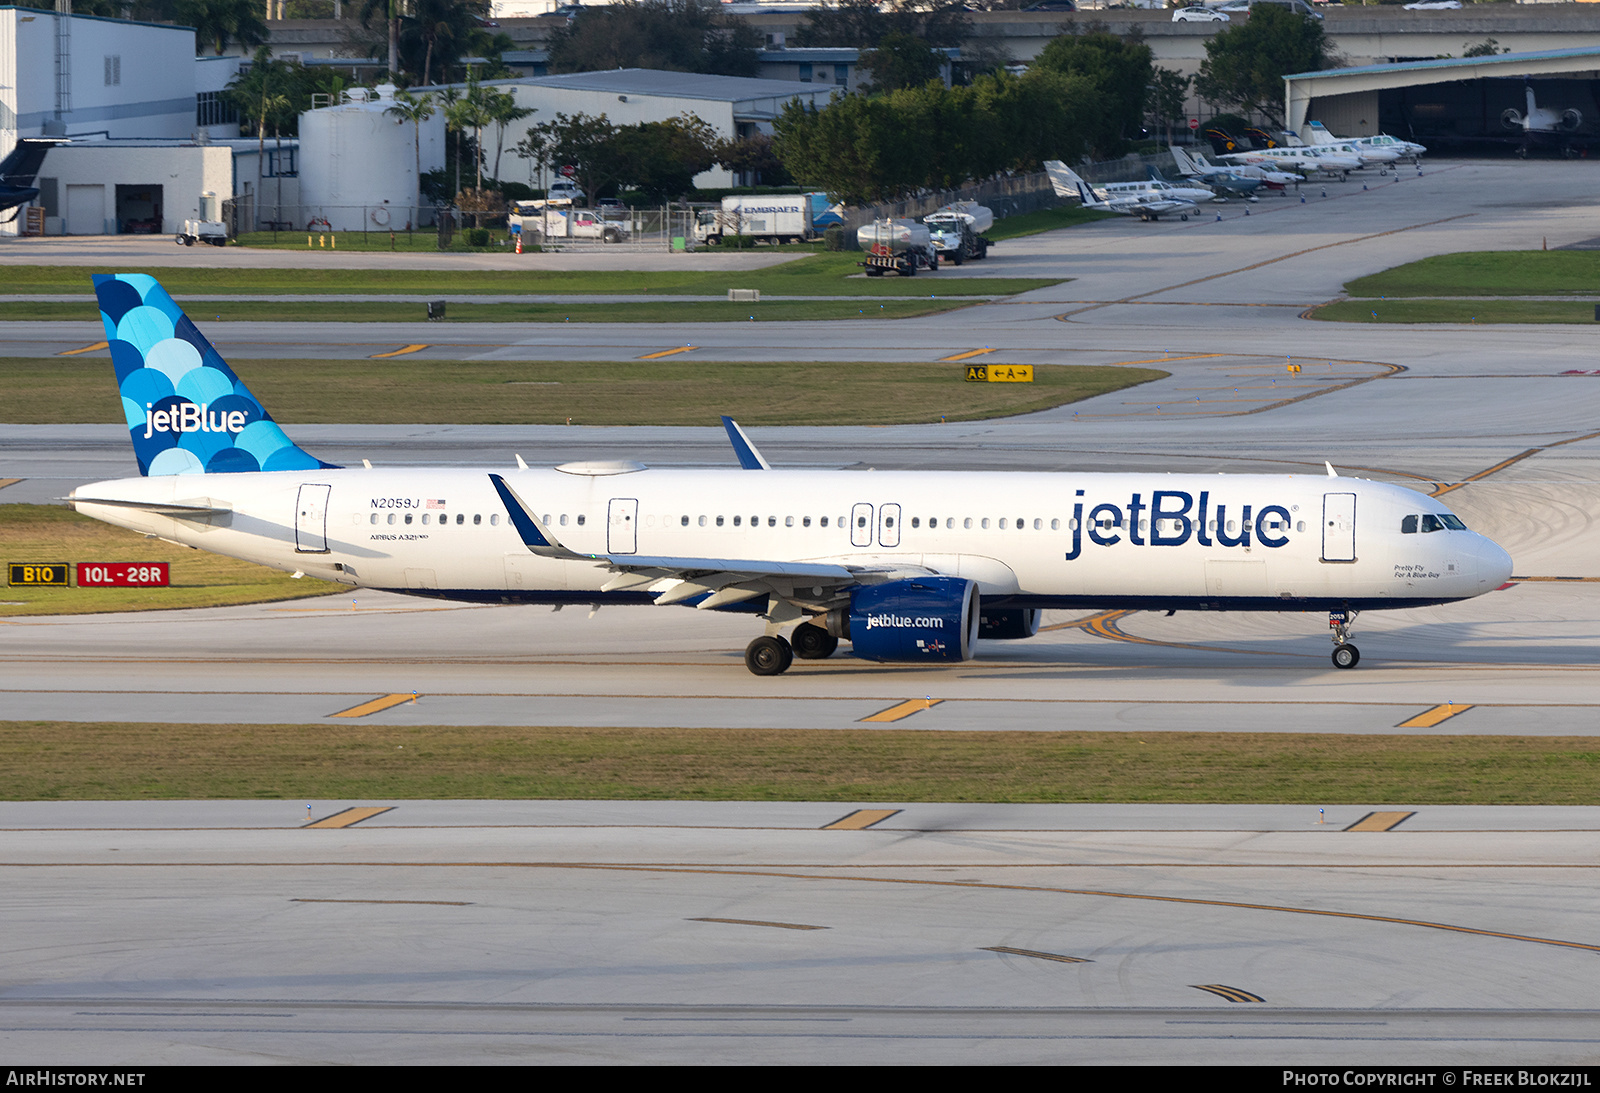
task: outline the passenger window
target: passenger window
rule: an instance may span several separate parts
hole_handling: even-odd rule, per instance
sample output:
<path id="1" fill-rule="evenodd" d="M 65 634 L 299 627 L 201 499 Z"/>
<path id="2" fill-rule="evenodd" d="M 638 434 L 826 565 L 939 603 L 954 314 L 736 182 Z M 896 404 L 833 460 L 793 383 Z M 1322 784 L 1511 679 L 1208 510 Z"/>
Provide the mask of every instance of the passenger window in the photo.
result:
<path id="1" fill-rule="evenodd" d="M 391 512 L 387 516 L 387 524 L 392 525 L 396 524 L 396 514 Z"/>
<path id="2" fill-rule="evenodd" d="M 738 527 L 742 526 L 742 517 L 736 514 L 733 518 L 733 526 Z"/>
<path id="3" fill-rule="evenodd" d="M 892 528 L 895 522 L 893 517 L 885 517 L 885 528 Z"/>
<path id="4" fill-rule="evenodd" d="M 715 521 L 715 525 L 718 527 L 724 527 L 724 516 L 718 515 Z"/>
<path id="5" fill-rule="evenodd" d="M 583 526 L 585 523 L 585 514 L 579 513 L 576 518 L 576 522 L 578 526 Z"/>
<path id="6" fill-rule="evenodd" d="M 482 523 L 482 519 L 481 514 L 474 514 L 473 519 L 473 525 L 479 525 Z M 548 523 L 548 516 L 546 519 L 546 523 Z"/>
<path id="7" fill-rule="evenodd" d="M 423 525 L 429 524 L 430 520 L 429 514 L 425 513 L 421 516 L 421 521 Z"/>
<path id="8" fill-rule="evenodd" d="M 1001 531 L 1007 529 L 1007 518 L 1000 518 L 998 526 Z"/>
<path id="9" fill-rule="evenodd" d="M 857 527 L 866 527 L 866 518 L 863 516 L 857 518 Z"/>
<path id="10" fill-rule="evenodd" d="M 1408 515 L 1402 518 L 1401 530 L 1402 534 L 1415 534 L 1418 530 L 1418 517 L 1415 515 Z"/>
<path id="11" fill-rule="evenodd" d="M 379 521 L 378 514 L 374 512 L 370 517 L 370 524 L 376 525 Z"/>
<path id="12" fill-rule="evenodd" d="M 707 526 L 707 518 L 704 514 L 698 517 L 698 526 L 703 527 Z"/>
<path id="13" fill-rule="evenodd" d="M 829 526 L 829 518 L 825 517 L 820 517 L 820 527 L 825 528 Z"/>
<path id="14" fill-rule="evenodd" d="M 794 527 L 794 518 L 791 516 L 787 516 L 785 519 L 785 527 Z"/>
<path id="15" fill-rule="evenodd" d="M 775 516 L 768 516 L 768 527 L 774 527 L 778 524 Z"/>
<path id="16" fill-rule="evenodd" d="M 1304 532 L 1306 529 L 1306 525 L 1304 520 L 1297 522 L 1296 529 L 1299 532 Z"/>
<path id="17" fill-rule="evenodd" d="M 410 513 L 405 513 L 403 523 L 410 526 L 413 522 L 413 515 Z"/>
<path id="18" fill-rule="evenodd" d="M 981 529 L 987 530 L 990 526 L 990 518 L 981 518 Z"/>
<path id="19" fill-rule="evenodd" d="M 464 524 L 465 520 L 465 513 L 458 513 L 455 518 L 455 522 L 458 526 Z"/>
<path id="20" fill-rule="evenodd" d="M 687 515 L 683 515 L 680 522 L 682 526 L 687 527 L 690 523 L 690 517 Z"/>
<path id="21" fill-rule="evenodd" d="M 1060 529 L 1060 520 L 1054 517 L 1051 521 L 1050 530 L 1055 531 Z"/>
<path id="22" fill-rule="evenodd" d="M 811 517 L 806 516 L 802 518 L 802 527 L 811 527 Z"/>
<path id="23" fill-rule="evenodd" d="M 964 518 L 963 523 L 963 529 L 971 529 L 973 524 L 972 518 Z"/>
<path id="24" fill-rule="evenodd" d="M 920 518 L 913 517 L 911 523 L 912 528 L 915 529 L 920 526 Z"/>
<path id="25" fill-rule="evenodd" d="M 490 522 L 491 526 L 497 526 L 499 521 L 499 514 L 491 514 L 490 518 Z"/>
<path id="26" fill-rule="evenodd" d="M 561 514 L 559 521 L 559 526 L 567 526 L 568 522 L 568 514 Z"/>

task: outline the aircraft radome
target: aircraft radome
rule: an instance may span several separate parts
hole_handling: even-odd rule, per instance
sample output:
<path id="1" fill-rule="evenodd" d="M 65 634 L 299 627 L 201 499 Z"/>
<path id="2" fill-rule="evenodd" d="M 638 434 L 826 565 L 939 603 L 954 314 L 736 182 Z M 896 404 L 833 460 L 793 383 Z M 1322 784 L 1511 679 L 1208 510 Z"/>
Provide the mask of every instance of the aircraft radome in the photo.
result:
<path id="1" fill-rule="evenodd" d="M 846 639 L 859 658 L 916 664 L 967 660 L 979 638 L 1022 639 L 1036 634 L 1042 609 L 1329 612 L 1337 667 L 1354 667 L 1360 655 L 1347 636 L 1357 611 L 1449 603 L 1497 589 L 1512 572 L 1508 554 L 1436 501 L 1403 487 L 1333 475 L 1217 475 L 1132 473 L 874 472 L 771 469 L 739 426 L 724 418 L 741 469 L 653 469 L 625 460 L 497 470 L 340 468 L 320 461 L 294 444 L 152 276 L 120 273 L 93 278 L 141 477 L 84 485 L 68 498 L 76 510 L 106 522 L 190 546 L 356 587 L 481 603 L 666 604 L 751 613 L 765 626 L 744 655 L 750 670 L 763 676 L 787 670 L 793 658 L 825 659 Z"/>

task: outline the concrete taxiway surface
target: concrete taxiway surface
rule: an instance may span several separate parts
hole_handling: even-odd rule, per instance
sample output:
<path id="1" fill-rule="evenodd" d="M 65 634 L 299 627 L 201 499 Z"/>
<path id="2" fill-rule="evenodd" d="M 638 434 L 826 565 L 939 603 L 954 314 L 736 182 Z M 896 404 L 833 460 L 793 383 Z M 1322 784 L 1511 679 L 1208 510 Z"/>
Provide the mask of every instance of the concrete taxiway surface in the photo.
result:
<path id="1" fill-rule="evenodd" d="M 1238 808 L 762 805 L 312 801 L 311 818 L 395 805 L 349 828 L 303 831 L 307 802 L 2 805 L 0 1040 L 32 1061 L 733 1061 L 1592 1062 L 1596 1060 L 1595 809 L 1352 807 Z M 1112 221 L 1004 244 L 975 273 L 1073 278 L 1041 292 L 907 322 L 510 326 L 231 323 L 207 329 L 230 359 L 309 355 L 364 357 L 416 342 L 437 358 L 617 360 L 684 344 L 708 360 L 935 361 L 979 348 L 990 363 L 1162 362 L 1169 380 L 1011 421 L 884 428 L 753 430 L 767 457 L 787 466 L 1166 470 L 1365 474 L 1435 493 L 1514 555 L 1519 583 L 1464 604 L 1360 618 L 1361 667 L 1334 671 L 1321 616 L 1053 614 L 1035 641 L 985 644 L 974 663 L 923 670 L 835 659 L 757 680 L 739 659 L 751 622 L 684 611 L 456 607 L 370 593 L 215 611 L 0 621 L 0 699 L 11 718 L 316 723 L 377 699 L 374 723 L 760 726 L 1594 734 L 1600 700 L 1600 575 L 1592 529 L 1600 510 L 1600 380 L 1595 327 L 1343 326 L 1299 318 L 1350 278 L 1433 252 L 1564 245 L 1599 236 L 1592 163 L 1460 164 L 1360 190 L 1358 182 L 1185 224 Z M 340 463 L 485 465 L 628 457 L 665 465 L 732 464 L 720 429 L 289 425 L 304 447 Z M 0 426 L 0 501 L 58 498 L 75 484 L 132 473 L 125 436 L 116 426 Z M 34 355 L 78 349 L 104 336 L 96 324 L 0 323 L 0 353 Z"/>
<path id="2" fill-rule="evenodd" d="M 1592 1062 L 1600 1053 L 1592 896 L 1600 809 L 1218 807 L 285 801 L 0 804 L 6 983 L 0 994 L 0 1042 L 32 1063 L 537 1062 L 1271 1062 L 1375 1065 Z"/>

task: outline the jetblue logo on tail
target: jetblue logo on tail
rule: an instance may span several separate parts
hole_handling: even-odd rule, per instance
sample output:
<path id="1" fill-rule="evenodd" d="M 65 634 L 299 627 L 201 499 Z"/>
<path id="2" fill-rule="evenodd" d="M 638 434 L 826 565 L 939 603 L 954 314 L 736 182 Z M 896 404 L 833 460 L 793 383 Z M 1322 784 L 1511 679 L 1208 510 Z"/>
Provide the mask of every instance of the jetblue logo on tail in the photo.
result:
<path id="1" fill-rule="evenodd" d="M 142 474 L 151 475 L 317 469 L 327 466 L 295 446 L 156 280 L 143 274 L 94 275 L 95 288 L 120 391 L 126 420 Z"/>

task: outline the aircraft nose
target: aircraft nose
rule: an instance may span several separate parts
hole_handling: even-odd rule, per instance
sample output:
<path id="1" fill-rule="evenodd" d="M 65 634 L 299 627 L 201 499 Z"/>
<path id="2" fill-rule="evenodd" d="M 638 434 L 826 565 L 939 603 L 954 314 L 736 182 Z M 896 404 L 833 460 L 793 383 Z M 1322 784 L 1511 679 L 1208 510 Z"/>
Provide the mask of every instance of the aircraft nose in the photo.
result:
<path id="1" fill-rule="evenodd" d="M 1509 579 L 1513 571 L 1513 562 L 1509 553 L 1492 540 L 1480 535 L 1478 547 L 1475 552 L 1479 579 L 1487 589 L 1497 588 Z"/>

